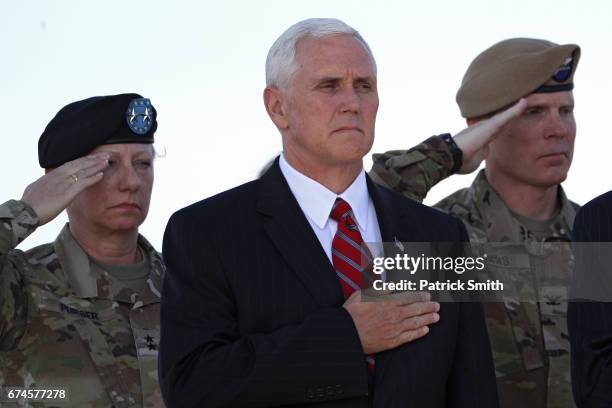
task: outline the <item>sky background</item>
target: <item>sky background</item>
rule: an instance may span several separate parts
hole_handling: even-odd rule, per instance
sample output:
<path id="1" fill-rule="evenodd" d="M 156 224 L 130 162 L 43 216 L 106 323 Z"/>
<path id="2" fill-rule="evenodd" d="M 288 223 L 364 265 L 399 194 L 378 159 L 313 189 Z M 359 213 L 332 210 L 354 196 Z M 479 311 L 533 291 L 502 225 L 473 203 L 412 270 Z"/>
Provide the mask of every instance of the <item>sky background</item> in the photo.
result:
<path id="1" fill-rule="evenodd" d="M 311 17 L 337 17 L 360 31 L 370 45 L 377 61 L 380 104 L 373 152 L 411 147 L 433 134 L 459 132 L 464 126 L 455 102 L 455 94 L 467 66 L 476 55 L 494 43 L 510 37 L 536 37 L 559 43 L 578 43 L 583 50 L 575 80 L 577 134 L 574 162 L 564 187 L 569 197 L 580 204 L 612 188 L 610 110 L 609 103 L 612 92 L 612 2 L 608 1 L 437 1 L 189 1 L 67 1 L 0 0 L 0 203 L 12 198 L 19 199 L 27 185 L 42 175 L 37 159 L 37 141 L 47 123 L 66 103 L 96 95 L 136 92 L 151 99 L 158 112 L 157 150 L 166 154 L 156 161 L 156 177 L 150 212 L 140 231 L 160 250 L 166 220 L 177 209 L 255 178 L 261 167 L 281 150 L 280 135 L 268 117 L 262 102 L 265 57 L 274 40 L 293 23 Z M 41 228 L 18 247 L 24 249 L 53 240 L 67 219 L 65 213 Z M 473 175 L 451 177 L 434 188 L 425 202 L 430 204 L 471 183 Z M 372 165 L 369 156 L 365 160 L 366 170 Z"/>

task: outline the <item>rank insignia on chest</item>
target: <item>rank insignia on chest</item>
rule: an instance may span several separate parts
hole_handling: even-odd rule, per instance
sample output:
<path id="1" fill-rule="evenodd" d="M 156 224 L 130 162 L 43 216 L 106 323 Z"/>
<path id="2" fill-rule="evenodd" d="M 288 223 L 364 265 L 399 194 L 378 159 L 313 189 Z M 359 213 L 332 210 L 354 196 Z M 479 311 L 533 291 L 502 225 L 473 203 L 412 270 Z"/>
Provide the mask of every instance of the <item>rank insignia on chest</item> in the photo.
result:
<path id="1" fill-rule="evenodd" d="M 159 344 L 158 331 L 154 330 L 143 330 L 141 334 L 137 338 L 137 344 L 138 352 L 139 356 L 157 356 L 158 352 Z"/>

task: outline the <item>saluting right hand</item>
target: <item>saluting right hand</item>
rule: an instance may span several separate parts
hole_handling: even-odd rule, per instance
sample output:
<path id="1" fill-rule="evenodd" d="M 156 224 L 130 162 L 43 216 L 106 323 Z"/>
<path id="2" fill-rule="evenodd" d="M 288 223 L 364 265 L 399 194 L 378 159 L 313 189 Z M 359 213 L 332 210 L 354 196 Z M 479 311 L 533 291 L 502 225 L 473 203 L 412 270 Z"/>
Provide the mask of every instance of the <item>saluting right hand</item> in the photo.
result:
<path id="1" fill-rule="evenodd" d="M 102 170 L 106 168 L 108 164 L 109 155 L 104 152 L 80 158 L 66 163 L 48 172 L 26 188 L 21 199 L 35 210 L 42 226 L 53 219 L 66 208 L 79 193 L 90 186 L 102 180 L 103 174 Z"/>
<path id="2" fill-rule="evenodd" d="M 354 292 L 345 302 L 343 306 L 349 313 L 353 320 L 360 338 L 361 344 L 365 354 L 372 354 L 395 348 L 405 343 L 413 341 L 426 335 L 429 331 L 429 326 L 439 321 L 440 317 L 438 313 L 440 306 L 437 302 L 430 301 L 430 294 L 426 292 L 406 292 L 383 295 L 382 300 L 362 301 L 362 290 Z"/>
<path id="3" fill-rule="evenodd" d="M 459 174 L 467 174 L 477 169 L 484 158 L 484 148 L 510 121 L 518 116 L 523 112 L 527 105 L 527 101 L 523 98 L 511 107 L 489 118 L 478 121 L 460 132 L 454 136 L 454 140 L 458 147 L 462 150 L 463 156 L 463 164 L 459 170 Z"/>

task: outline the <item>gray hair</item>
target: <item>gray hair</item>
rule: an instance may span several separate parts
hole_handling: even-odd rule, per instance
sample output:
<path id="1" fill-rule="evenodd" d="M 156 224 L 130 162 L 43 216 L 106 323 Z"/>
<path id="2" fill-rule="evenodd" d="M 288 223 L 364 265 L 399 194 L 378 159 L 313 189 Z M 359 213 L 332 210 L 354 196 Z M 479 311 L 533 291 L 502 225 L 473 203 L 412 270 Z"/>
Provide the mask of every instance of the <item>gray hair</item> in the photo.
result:
<path id="1" fill-rule="evenodd" d="M 356 30 L 340 20 L 331 18 L 311 18 L 297 23 L 288 28 L 273 44 L 268 53 L 266 61 L 266 86 L 273 86 L 280 89 L 285 87 L 296 70 L 295 55 L 296 45 L 298 41 L 306 37 L 322 38 L 337 35 L 351 35 L 364 46 L 371 58 L 376 72 L 376 63 L 370 47 L 357 30 Z"/>

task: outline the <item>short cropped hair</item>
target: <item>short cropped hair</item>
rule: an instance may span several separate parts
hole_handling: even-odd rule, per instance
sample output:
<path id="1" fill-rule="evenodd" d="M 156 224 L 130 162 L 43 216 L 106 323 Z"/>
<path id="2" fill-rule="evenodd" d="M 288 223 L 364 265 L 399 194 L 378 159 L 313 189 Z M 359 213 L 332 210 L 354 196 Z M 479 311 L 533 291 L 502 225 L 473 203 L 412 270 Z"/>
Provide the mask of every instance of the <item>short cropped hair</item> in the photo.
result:
<path id="1" fill-rule="evenodd" d="M 351 27 L 342 21 L 337 19 L 327 18 L 311 18 L 297 23 L 288 28 L 273 44 L 268 53 L 266 61 L 266 86 L 272 86 L 281 89 L 285 87 L 296 70 L 295 57 L 296 44 L 300 40 L 307 37 L 321 38 L 339 35 L 351 35 L 364 46 L 371 58 L 376 72 L 376 63 L 370 47 L 357 30 Z"/>

